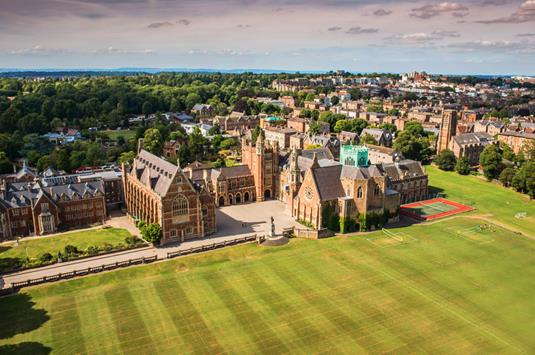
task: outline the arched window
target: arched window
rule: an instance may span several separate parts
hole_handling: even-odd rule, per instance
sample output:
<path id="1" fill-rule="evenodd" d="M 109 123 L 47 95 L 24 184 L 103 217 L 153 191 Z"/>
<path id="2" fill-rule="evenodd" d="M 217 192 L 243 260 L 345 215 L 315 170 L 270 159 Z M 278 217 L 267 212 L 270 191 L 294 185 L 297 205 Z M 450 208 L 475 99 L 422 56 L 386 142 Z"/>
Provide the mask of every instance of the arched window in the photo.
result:
<path id="1" fill-rule="evenodd" d="M 178 216 L 187 215 L 188 213 L 188 201 L 185 196 L 181 195 L 179 195 L 173 202 L 172 210 L 173 212 L 173 216 Z"/>
<path id="2" fill-rule="evenodd" d="M 354 166 L 355 164 L 355 162 L 353 158 L 349 157 L 345 159 L 344 165 L 349 166 Z"/>
<path id="3" fill-rule="evenodd" d="M 362 198 L 363 196 L 363 191 L 362 187 L 359 187 L 357 191 L 357 198 Z"/>

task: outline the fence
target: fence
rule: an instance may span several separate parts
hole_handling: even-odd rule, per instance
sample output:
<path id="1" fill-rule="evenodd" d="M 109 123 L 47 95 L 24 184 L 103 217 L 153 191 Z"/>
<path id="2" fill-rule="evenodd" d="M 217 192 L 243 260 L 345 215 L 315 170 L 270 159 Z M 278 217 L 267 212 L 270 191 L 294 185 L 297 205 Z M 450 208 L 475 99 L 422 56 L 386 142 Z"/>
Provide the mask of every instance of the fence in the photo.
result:
<path id="1" fill-rule="evenodd" d="M 82 269 L 39 278 L 24 280 L 26 281 L 16 282 L 12 283 L 10 288 L 0 289 L 0 296 L 8 295 L 17 292 L 20 288 L 68 279 L 120 268 L 127 267 L 134 265 L 145 264 L 151 263 L 158 260 L 158 256 L 155 255 L 150 257 L 145 257 L 133 259 L 92 267 Z M 177 257 L 221 248 L 227 246 L 235 245 L 253 241 L 263 241 L 265 237 L 259 237 L 255 235 L 214 243 L 168 253 L 166 258 L 169 259 Z"/>
<path id="2" fill-rule="evenodd" d="M 167 253 L 167 257 L 168 259 L 176 257 L 181 256 L 197 253 L 205 251 L 212 250 L 224 247 L 258 240 L 261 242 L 265 237 L 258 237 L 256 234 L 251 236 L 247 236 L 242 238 L 224 241 L 191 248 L 183 250 Z"/>

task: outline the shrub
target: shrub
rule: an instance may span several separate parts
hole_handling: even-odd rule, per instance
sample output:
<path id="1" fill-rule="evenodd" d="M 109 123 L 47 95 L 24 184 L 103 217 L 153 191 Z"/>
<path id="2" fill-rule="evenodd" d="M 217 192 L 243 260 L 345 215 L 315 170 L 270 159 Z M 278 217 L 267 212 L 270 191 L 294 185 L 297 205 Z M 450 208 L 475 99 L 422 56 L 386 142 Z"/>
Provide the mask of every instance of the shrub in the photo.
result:
<path id="1" fill-rule="evenodd" d="M 157 224 L 150 224 L 143 228 L 141 232 L 144 239 L 154 244 L 159 244 L 160 240 L 161 242 L 162 234 L 161 227 Z"/>
<path id="2" fill-rule="evenodd" d="M 453 171 L 456 165 L 456 159 L 454 154 L 451 150 L 447 149 L 445 149 L 435 158 L 435 162 L 440 169 L 446 171 Z"/>
<path id="3" fill-rule="evenodd" d="M 47 252 L 47 253 L 42 254 L 39 259 L 42 263 L 47 263 L 53 260 L 53 255 Z"/>
<path id="4" fill-rule="evenodd" d="M 64 249 L 64 253 L 65 253 L 67 257 L 72 256 L 74 256 L 78 254 L 79 252 L 77 247 L 72 245 L 66 245 Z"/>
<path id="5" fill-rule="evenodd" d="M 86 254 L 89 255 L 97 255 L 99 253 L 100 249 L 98 247 L 94 246 L 89 246 L 86 250 Z"/>
<path id="6" fill-rule="evenodd" d="M 103 251 L 104 250 L 108 252 L 113 250 L 113 245 L 112 245 L 109 243 L 104 243 L 103 247 Z"/>
<path id="7" fill-rule="evenodd" d="M 461 175 L 467 175 L 470 173 L 471 169 L 470 165 L 467 159 L 468 158 L 462 157 L 457 162 L 455 166 L 455 171 Z"/>
<path id="8" fill-rule="evenodd" d="M 127 236 L 124 240 L 126 244 L 126 245 L 131 246 L 135 245 L 139 243 L 139 238 L 135 237 L 137 236 L 130 235 L 132 236 Z"/>

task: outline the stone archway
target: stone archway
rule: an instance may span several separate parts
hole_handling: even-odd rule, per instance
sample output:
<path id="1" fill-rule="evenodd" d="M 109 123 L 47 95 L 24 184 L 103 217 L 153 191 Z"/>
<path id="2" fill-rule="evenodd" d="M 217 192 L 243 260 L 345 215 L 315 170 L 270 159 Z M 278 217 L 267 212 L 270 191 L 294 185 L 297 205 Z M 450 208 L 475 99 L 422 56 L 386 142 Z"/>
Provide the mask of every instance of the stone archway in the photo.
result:
<path id="1" fill-rule="evenodd" d="M 233 205 L 234 201 L 233 200 L 233 195 L 231 194 L 230 193 L 228 197 L 229 205 Z"/>
<path id="2" fill-rule="evenodd" d="M 245 192 L 244 195 L 244 202 L 249 202 L 250 199 L 249 192 Z"/>
<path id="3" fill-rule="evenodd" d="M 219 199 L 219 206 L 224 206 L 225 204 L 225 200 L 223 196 L 220 196 Z"/>
<path id="4" fill-rule="evenodd" d="M 235 202 L 236 204 L 240 204 L 241 202 L 241 194 L 239 193 L 237 193 L 235 197 Z"/>
<path id="5" fill-rule="evenodd" d="M 265 190 L 264 193 L 264 198 L 266 199 L 270 199 L 271 197 L 271 190 L 267 189 L 269 190 Z"/>

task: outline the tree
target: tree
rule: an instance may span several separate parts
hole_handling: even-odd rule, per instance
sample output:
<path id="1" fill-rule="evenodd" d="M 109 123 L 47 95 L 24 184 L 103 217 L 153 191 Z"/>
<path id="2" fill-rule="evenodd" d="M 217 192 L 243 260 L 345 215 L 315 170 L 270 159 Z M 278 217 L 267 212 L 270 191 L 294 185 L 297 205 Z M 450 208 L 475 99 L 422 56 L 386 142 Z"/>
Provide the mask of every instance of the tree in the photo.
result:
<path id="1" fill-rule="evenodd" d="M 13 167 L 7 156 L 5 152 L 1 151 L 0 152 L 0 173 L 10 173 L 13 171 Z"/>
<path id="2" fill-rule="evenodd" d="M 251 137 L 252 141 L 252 142 L 256 142 L 258 138 L 258 137 L 261 133 L 263 137 L 265 135 L 264 131 L 259 127 L 261 126 L 256 126 L 254 130 L 253 129 Z"/>
<path id="3" fill-rule="evenodd" d="M 308 132 L 313 135 L 317 135 L 321 134 L 323 130 L 321 124 L 320 124 L 317 122 L 313 122 L 309 125 L 309 129 Z"/>
<path id="4" fill-rule="evenodd" d="M 233 138 L 226 138 L 228 139 L 224 139 L 220 144 L 221 149 L 229 149 L 233 147 L 237 144 L 236 140 Z"/>
<path id="5" fill-rule="evenodd" d="M 457 160 L 457 162 L 455 166 L 455 171 L 461 175 L 467 175 L 470 173 L 471 169 L 471 167 L 467 158 L 463 157 L 461 157 L 461 158 Z"/>
<path id="6" fill-rule="evenodd" d="M 136 155 L 136 153 L 132 151 L 127 151 L 129 152 L 124 152 L 120 154 L 119 161 L 118 159 L 119 164 L 131 164 L 133 161 Z"/>
<path id="7" fill-rule="evenodd" d="M 421 161 L 429 159 L 430 153 L 430 145 L 428 139 L 425 137 L 414 135 L 409 131 L 404 131 L 399 133 L 393 145 L 394 149 L 402 153 L 405 158 L 410 159 L 417 160 Z"/>
<path id="8" fill-rule="evenodd" d="M 502 157 L 500 153 L 499 148 L 494 144 L 490 144 L 484 149 L 480 156 L 479 161 L 484 173 L 484 175 L 489 181 L 493 179 L 498 177 L 502 169 Z"/>
<path id="9" fill-rule="evenodd" d="M 516 190 L 520 192 L 527 193 L 531 199 L 535 198 L 535 161 L 528 161 L 517 171 L 512 181 L 512 185 Z"/>
<path id="10" fill-rule="evenodd" d="M 159 244 L 161 240 L 162 236 L 162 233 L 160 225 L 155 223 L 145 225 L 140 228 L 143 239 L 144 239 L 149 242 L 155 244 Z"/>
<path id="11" fill-rule="evenodd" d="M 378 143 L 375 138 L 371 135 L 367 133 L 360 137 L 360 143 L 362 144 L 366 144 L 377 145 Z"/>
<path id="12" fill-rule="evenodd" d="M 445 149 L 435 158 L 435 162 L 440 169 L 446 171 L 452 171 L 455 169 L 456 163 L 456 158 L 454 154 L 451 150 L 447 149 Z"/>
<path id="13" fill-rule="evenodd" d="M 157 130 L 159 129 L 151 128 L 145 131 L 143 143 L 144 148 L 148 151 L 156 155 L 160 155 L 163 147 L 162 138 L 160 132 Z"/>
<path id="14" fill-rule="evenodd" d="M 515 175 L 515 169 L 511 167 L 507 167 L 501 172 L 498 178 L 501 183 L 506 187 L 512 186 L 511 185 L 512 181 Z"/>
<path id="15" fill-rule="evenodd" d="M 361 133 L 363 129 L 367 127 L 367 123 L 365 120 L 361 119 L 341 119 L 336 122 L 334 126 L 334 131 L 339 133 L 340 132 L 344 131 L 349 132 L 354 132 L 359 134 Z"/>

